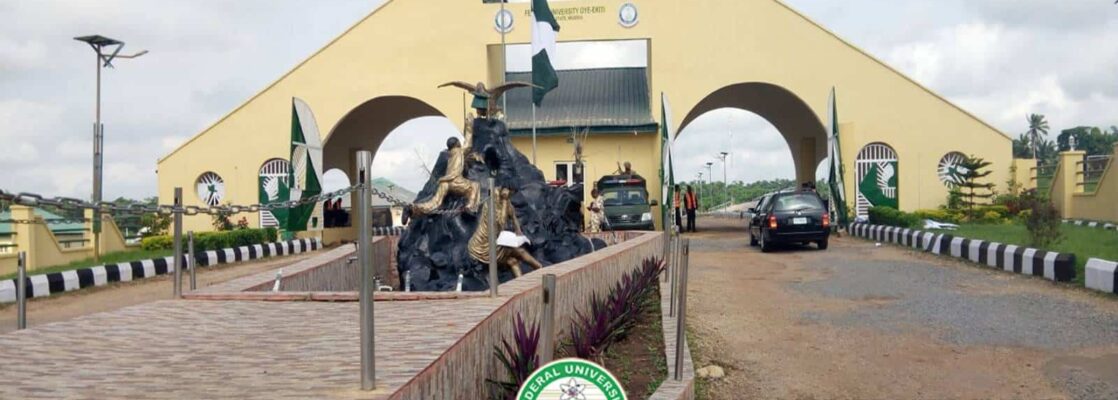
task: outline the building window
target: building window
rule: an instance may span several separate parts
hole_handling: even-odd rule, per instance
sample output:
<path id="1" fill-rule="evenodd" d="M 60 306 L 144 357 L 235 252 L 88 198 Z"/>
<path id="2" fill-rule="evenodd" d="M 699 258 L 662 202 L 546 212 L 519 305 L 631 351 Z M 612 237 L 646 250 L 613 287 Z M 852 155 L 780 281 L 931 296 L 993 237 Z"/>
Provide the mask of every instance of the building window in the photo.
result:
<path id="1" fill-rule="evenodd" d="M 225 190 L 224 181 L 220 176 L 213 172 L 205 172 L 196 179 L 196 194 L 203 203 L 209 206 L 218 206 L 224 198 Z"/>
<path id="2" fill-rule="evenodd" d="M 572 161 L 557 161 L 555 164 L 555 180 L 560 180 L 565 181 L 565 186 L 570 186 L 583 183 L 585 164 L 579 165 Z"/>
<path id="3" fill-rule="evenodd" d="M 856 160 L 856 179 L 857 187 L 856 216 L 861 217 L 868 216 L 868 209 L 877 206 L 883 206 L 895 208 L 899 208 L 898 178 L 899 174 L 897 154 L 892 147 L 883 143 L 871 143 L 863 148 L 858 154 Z"/>

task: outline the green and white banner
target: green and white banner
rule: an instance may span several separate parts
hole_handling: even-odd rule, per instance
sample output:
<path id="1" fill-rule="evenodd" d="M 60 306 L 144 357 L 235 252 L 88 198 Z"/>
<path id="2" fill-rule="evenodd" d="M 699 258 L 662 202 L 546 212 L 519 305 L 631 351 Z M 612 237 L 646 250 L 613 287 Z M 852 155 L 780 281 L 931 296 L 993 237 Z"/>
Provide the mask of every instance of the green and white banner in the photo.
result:
<path id="1" fill-rule="evenodd" d="M 533 87 L 533 104 L 539 108 L 545 95 L 552 90 L 558 87 L 559 79 L 551 60 L 557 55 L 557 34 L 560 28 L 546 0 L 532 0 L 532 10 L 534 22 L 532 33 L 532 83 L 538 87 Z"/>
<path id="2" fill-rule="evenodd" d="M 829 172 L 828 182 L 832 200 L 832 205 L 836 215 L 834 219 L 838 226 L 845 227 L 848 223 L 847 207 L 844 182 L 844 169 L 842 161 L 837 112 L 837 100 L 836 92 L 833 87 L 830 96 L 828 118 L 829 129 L 828 134 Z"/>
<path id="3" fill-rule="evenodd" d="M 292 200 L 309 198 L 321 193 L 323 151 L 315 119 L 308 105 L 300 99 L 293 97 L 293 106 L 291 136 L 291 172 L 289 193 Z M 321 203 L 311 203 L 290 209 L 286 229 L 290 231 L 301 231 L 308 230 L 308 223 L 313 216 L 318 216 L 317 221 L 321 220 Z M 321 222 L 309 227 L 315 229 L 321 228 Z"/>

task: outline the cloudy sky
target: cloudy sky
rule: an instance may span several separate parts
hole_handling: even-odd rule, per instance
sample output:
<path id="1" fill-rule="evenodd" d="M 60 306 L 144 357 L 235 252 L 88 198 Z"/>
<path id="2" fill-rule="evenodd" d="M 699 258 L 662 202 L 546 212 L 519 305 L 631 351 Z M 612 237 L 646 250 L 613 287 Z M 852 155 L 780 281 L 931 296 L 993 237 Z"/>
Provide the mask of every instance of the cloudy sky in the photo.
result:
<path id="1" fill-rule="evenodd" d="M 103 119 L 106 126 L 105 197 L 143 197 L 155 194 L 155 160 L 232 109 L 379 5 L 382 0 L 332 0 L 309 3 L 295 0 L 181 1 L 104 0 L 96 1 L 2 0 L 0 10 L 6 21 L 0 28 L 0 139 L 5 151 L 0 159 L 0 189 L 86 198 L 90 194 L 91 136 L 95 74 L 92 50 L 71 37 L 97 33 L 126 41 L 125 54 L 147 48 L 151 53 L 135 60 L 117 60 L 115 69 L 103 71 Z M 787 0 L 791 5 L 1013 136 L 1023 130 L 1026 113 L 1046 113 L 1054 130 L 1077 125 L 1118 125 L 1118 22 L 1118 6 L 1109 0 Z M 722 143 L 688 140 L 708 135 L 683 135 L 680 140 L 679 176 L 690 177 L 721 148 L 731 148 L 735 163 L 752 167 L 731 169 L 729 179 L 746 181 L 793 176 L 790 153 L 778 133 L 760 118 L 743 111 L 715 111 L 703 116 L 687 129 L 726 132 Z M 414 142 L 438 144 L 456 128 L 446 119 L 426 118 L 407 123 L 390 136 L 377 155 L 375 169 L 408 188 L 417 188 L 423 180 L 421 160 L 430 163 L 440 146 L 414 146 Z M 568 66 L 578 66 L 601 49 L 587 48 L 569 52 Z M 625 49 L 608 62 L 631 64 Z"/>

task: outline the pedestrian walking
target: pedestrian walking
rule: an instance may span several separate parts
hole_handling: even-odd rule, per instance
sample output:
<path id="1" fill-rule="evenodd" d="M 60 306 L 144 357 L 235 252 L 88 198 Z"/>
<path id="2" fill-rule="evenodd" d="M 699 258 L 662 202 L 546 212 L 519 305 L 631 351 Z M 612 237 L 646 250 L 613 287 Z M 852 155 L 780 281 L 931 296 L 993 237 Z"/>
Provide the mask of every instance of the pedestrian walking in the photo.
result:
<path id="1" fill-rule="evenodd" d="M 695 221 L 696 223 L 696 214 L 698 206 L 698 200 L 691 186 L 688 184 L 685 196 L 685 206 L 687 217 L 687 230 L 690 232 L 696 232 Z"/>

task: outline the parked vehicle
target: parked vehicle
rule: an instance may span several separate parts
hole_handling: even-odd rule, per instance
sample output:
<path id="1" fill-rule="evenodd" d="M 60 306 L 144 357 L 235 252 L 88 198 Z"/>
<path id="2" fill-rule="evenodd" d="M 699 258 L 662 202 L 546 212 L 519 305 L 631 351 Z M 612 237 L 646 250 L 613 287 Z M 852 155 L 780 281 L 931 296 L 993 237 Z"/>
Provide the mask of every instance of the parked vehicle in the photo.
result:
<path id="1" fill-rule="evenodd" d="M 599 192 L 603 197 L 604 209 L 607 225 L 603 226 L 603 230 L 655 230 L 654 221 L 651 212 L 651 206 L 659 205 L 656 200 L 648 201 L 648 192 L 646 188 L 646 181 L 638 175 L 608 175 L 600 178 L 596 185 Z"/>
<path id="2" fill-rule="evenodd" d="M 795 191 L 767 194 L 756 207 L 749 210 L 753 215 L 750 224 L 750 245 L 755 246 L 759 245 L 764 253 L 771 251 L 774 245 L 794 243 L 802 244 L 815 243 L 821 251 L 827 249 L 830 230 L 830 218 L 825 201 L 815 191 Z"/>

